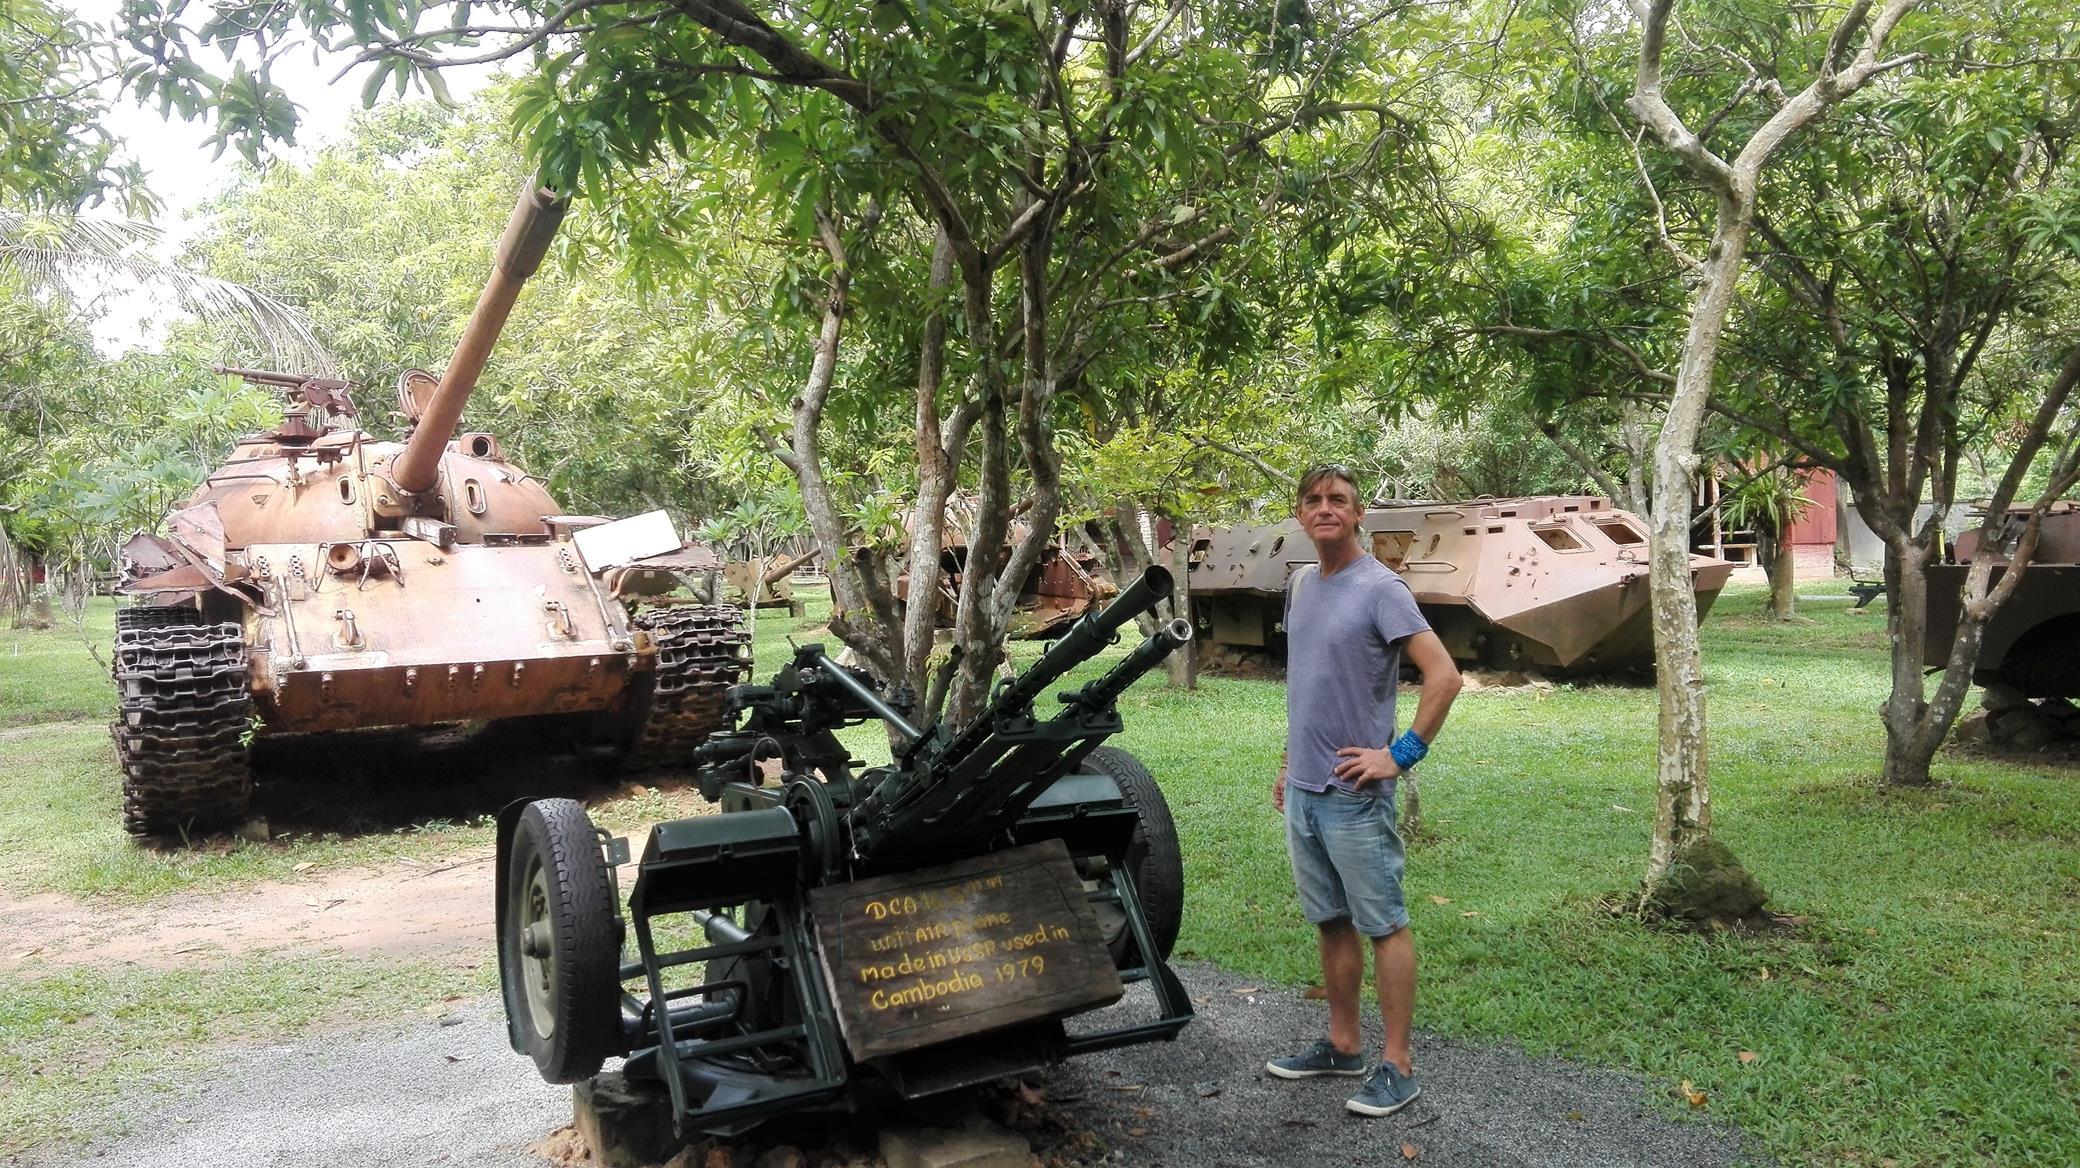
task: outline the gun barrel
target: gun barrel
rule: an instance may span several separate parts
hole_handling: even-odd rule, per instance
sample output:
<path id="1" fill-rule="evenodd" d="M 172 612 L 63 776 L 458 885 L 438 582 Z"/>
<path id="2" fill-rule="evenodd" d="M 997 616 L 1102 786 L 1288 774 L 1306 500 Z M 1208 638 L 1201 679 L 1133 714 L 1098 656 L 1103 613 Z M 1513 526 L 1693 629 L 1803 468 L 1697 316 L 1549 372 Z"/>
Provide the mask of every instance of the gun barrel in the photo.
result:
<path id="1" fill-rule="evenodd" d="M 225 365 L 211 365 L 212 373 L 238 377 L 250 383 L 290 387 L 301 385 L 311 379 L 308 375 Z"/>
<path id="2" fill-rule="evenodd" d="M 498 246 L 492 272 L 438 386 L 393 468 L 394 482 L 400 489 L 417 494 L 431 489 L 438 480 L 439 459 L 525 282 L 537 271 L 567 208 L 567 201 L 550 189 L 532 185 L 521 195 Z"/>
<path id="3" fill-rule="evenodd" d="M 848 670 L 834 662 L 820 650 L 811 655 L 814 665 L 823 675 L 843 688 L 867 709 L 894 729 L 903 739 L 903 746 L 920 739 L 921 731 Z"/>
<path id="4" fill-rule="evenodd" d="M 1112 706 L 1122 692 L 1142 676 L 1157 666 L 1172 652 L 1192 640 L 1193 631 L 1190 622 L 1182 618 L 1176 618 L 1159 628 L 1132 651 L 1126 659 L 1076 693 L 1070 700 L 1087 709 L 1103 709 Z"/>
<path id="5" fill-rule="evenodd" d="M 1020 708 L 1034 700 L 1047 686 L 1080 663 L 1095 655 L 1112 642 L 1120 628 L 1171 595 L 1172 573 L 1160 566 L 1152 566 L 1132 585 L 1102 609 L 1083 615 L 1032 667 L 1012 681 L 997 701 L 998 708 L 1008 710 Z"/>

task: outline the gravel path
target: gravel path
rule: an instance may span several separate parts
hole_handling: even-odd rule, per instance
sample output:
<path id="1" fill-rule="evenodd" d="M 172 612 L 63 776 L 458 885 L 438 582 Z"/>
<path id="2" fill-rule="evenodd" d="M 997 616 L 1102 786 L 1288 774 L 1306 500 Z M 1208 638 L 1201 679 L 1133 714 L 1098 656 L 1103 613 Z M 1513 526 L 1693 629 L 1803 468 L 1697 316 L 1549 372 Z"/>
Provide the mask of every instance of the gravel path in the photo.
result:
<path id="1" fill-rule="evenodd" d="M 1258 984 L 1201 964 L 1180 969 L 1199 1013 L 1174 1044 L 1145 1044 L 1070 1063 L 1052 1076 L 1047 1093 L 1081 1125 L 1101 1135 L 1120 1163 L 1192 1168 L 1403 1163 L 1409 1148 L 1425 1168 L 1515 1166 L 1667 1168 L 1757 1163 L 1760 1155 L 1744 1155 L 1738 1133 L 1721 1125 L 1668 1118 L 1651 1103 L 1649 1086 L 1629 1076 L 1526 1054 L 1509 1046 L 1472 1047 L 1422 1033 L 1416 1034 L 1416 1065 L 1424 1093 L 1402 1113 L 1379 1119 L 1360 1118 L 1343 1107 L 1359 1080 L 1338 1077 L 1290 1083 L 1262 1072 L 1264 1059 L 1301 1048 L 1326 1032 L 1327 1007 L 1288 989 L 1239 994 Z M 1367 1012 L 1367 1041 L 1377 1043 L 1377 1013 Z"/>
<path id="2" fill-rule="evenodd" d="M 1206 965 L 1180 969 L 1200 1012 L 1178 1042 L 1110 1052 L 1077 1061 L 1049 1076 L 1044 1091 L 1069 1129 L 1095 1133 L 1110 1163 L 1198 1168 L 1404 1163 L 1406 1143 L 1422 1166 L 1699 1166 L 1744 1163 L 1738 1134 L 1710 1123 L 1671 1120 L 1649 1103 L 1649 1087 L 1634 1079 L 1497 1047 L 1471 1047 L 1419 1034 L 1418 1059 L 1426 1094 L 1403 1115 L 1370 1121 L 1343 1112 L 1353 1080 L 1278 1082 L 1261 1073 L 1263 1059 L 1319 1034 L 1326 1010 L 1289 990 L 1237 994 L 1250 984 Z M 127 1134 L 98 1140 L 86 1150 L 56 1149 L 19 1159 L 38 1168 L 92 1158 L 110 1168 L 354 1168 L 374 1164 L 442 1165 L 457 1168 L 542 1168 L 528 1147 L 570 1120 L 569 1092 L 542 1084 L 527 1061 L 508 1050 L 498 1004 L 484 1000 L 444 1020 L 339 1033 L 231 1054 L 212 1074 L 157 1096 L 140 1090 Z"/>

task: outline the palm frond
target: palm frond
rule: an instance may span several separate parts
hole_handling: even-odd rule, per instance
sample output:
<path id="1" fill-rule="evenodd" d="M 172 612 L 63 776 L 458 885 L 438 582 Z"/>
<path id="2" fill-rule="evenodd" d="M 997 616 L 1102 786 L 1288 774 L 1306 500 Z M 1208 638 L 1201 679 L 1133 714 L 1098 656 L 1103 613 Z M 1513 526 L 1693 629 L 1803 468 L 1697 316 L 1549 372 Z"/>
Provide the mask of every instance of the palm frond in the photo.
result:
<path id="1" fill-rule="evenodd" d="M 57 285 L 73 279 L 106 286 L 124 284 L 167 293 L 175 306 L 207 324 L 232 327 L 247 336 L 271 368 L 337 376 L 338 360 L 317 338 L 300 310 L 254 288 L 155 261 L 139 253 L 163 237 L 159 229 L 150 224 L 119 218 L 30 216 L 0 209 L 0 268 L 13 269 L 34 284 Z"/>

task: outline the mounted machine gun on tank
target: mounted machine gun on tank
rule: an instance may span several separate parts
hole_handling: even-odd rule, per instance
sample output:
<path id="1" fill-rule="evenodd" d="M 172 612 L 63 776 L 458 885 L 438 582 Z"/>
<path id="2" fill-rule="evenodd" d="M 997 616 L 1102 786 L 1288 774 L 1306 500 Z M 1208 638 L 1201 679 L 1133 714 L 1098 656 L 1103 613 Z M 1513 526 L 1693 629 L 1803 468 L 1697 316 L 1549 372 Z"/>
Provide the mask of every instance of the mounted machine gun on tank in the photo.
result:
<path id="1" fill-rule="evenodd" d="M 1156 567 L 1104 610 L 1087 614 L 963 728 L 913 726 L 911 693 L 884 694 L 814 646 L 801 647 L 769 685 L 736 686 L 728 702 L 736 723 L 700 748 L 699 790 L 724 812 L 670 821 L 651 829 L 622 916 L 614 869 L 628 860 L 627 841 L 607 838 L 570 799 L 514 803 L 499 817 L 497 903 L 500 968 L 511 1043 L 553 1084 L 587 1080 L 616 1055 L 631 1082 L 662 1083 L 681 1134 L 735 1131 L 787 1110 L 860 1105 L 873 1092 L 913 1099 L 1014 1074 L 1087 1052 L 1174 1037 L 1193 1014 L 1183 987 L 1165 963 L 1182 921 L 1182 867 L 1174 827 L 1159 788 L 1131 754 L 1101 744 L 1121 728 L 1117 696 L 1192 635 L 1188 621 L 1171 620 L 1102 676 L 1060 697 L 1061 711 L 1042 717 L 1033 705 L 1048 686 L 1112 642 L 1120 628 L 1170 594 L 1170 574 Z M 1134 980 L 1151 982 L 1156 1016 L 1112 1026 L 1065 1026 L 1064 1018 L 1112 1004 Z M 894 762 L 862 771 L 832 731 L 878 718 L 891 734 Z"/>
<path id="2" fill-rule="evenodd" d="M 747 634 L 734 607 L 652 601 L 688 573 L 713 573 L 721 564 L 707 549 L 682 545 L 662 513 L 612 524 L 603 517 L 566 515 L 537 480 L 507 459 L 491 433 L 455 433 L 465 404 L 525 283 L 538 269 L 566 209 L 555 193 L 530 186 L 509 218 L 489 279 L 444 373 L 406 370 L 396 383 L 400 407 L 415 425 L 404 443 L 378 441 L 360 429 L 345 380 L 263 370 L 219 369 L 283 393 L 285 417 L 276 431 L 248 436 L 165 522 L 166 535 L 138 535 L 125 547 L 122 592 L 138 602 L 117 612 L 117 738 L 125 826 L 135 834 L 167 834 L 242 818 L 250 797 L 249 746 L 256 731 L 320 732 L 554 714 L 590 717 L 635 767 L 678 761 L 720 723 L 724 693 L 745 675 Z"/>

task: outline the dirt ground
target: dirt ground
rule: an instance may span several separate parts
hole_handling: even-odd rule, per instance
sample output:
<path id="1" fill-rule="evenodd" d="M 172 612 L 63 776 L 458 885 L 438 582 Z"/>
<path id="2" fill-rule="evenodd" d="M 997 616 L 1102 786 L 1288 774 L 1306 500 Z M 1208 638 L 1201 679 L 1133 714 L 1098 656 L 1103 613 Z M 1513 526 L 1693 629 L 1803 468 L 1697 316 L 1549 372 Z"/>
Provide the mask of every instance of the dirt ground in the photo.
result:
<path id="1" fill-rule="evenodd" d="M 61 965 L 134 965 L 150 968 L 191 967 L 212 957 L 287 951 L 423 958 L 462 953 L 489 953 L 493 940 L 493 863 L 489 856 L 431 862 L 400 859 L 386 866 L 311 874 L 309 879 L 261 884 L 222 892 L 181 895 L 136 907 L 113 907 L 51 892 L 0 902 L 0 935 L 31 940 L 0 953 L 0 970 L 34 960 Z"/>
<path id="2" fill-rule="evenodd" d="M 429 860 L 400 857 L 373 866 L 315 866 L 293 878 L 162 898 L 138 906 L 46 893 L 0 899 L 0 954 L 0 971 L 35 961 L 57 965 L 131 964 L 142 968 L 191 968 L 210 959 L 273 952 L 412 958 L 488 955 L 493 949 L 494 858 L 488 845 Z M 569 796 L 594 804 L 651 790 L 616 774 L 608 755 L 574 748 L 556 726 L 543 723 L 410 731 L 372 731 L 314 739 L 302 735 L 265 739 L 255 748 L 254 814 L 275 836 L 388 832 L 431 821 L 467 822 L 520 797 Z M 682 777 L 652 775 L 641 783 L 655 783 L 672 815 L 698 814 L 709 807 Z"/>

